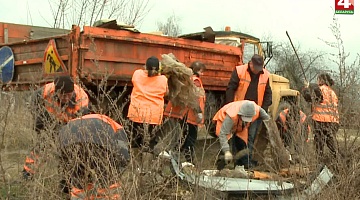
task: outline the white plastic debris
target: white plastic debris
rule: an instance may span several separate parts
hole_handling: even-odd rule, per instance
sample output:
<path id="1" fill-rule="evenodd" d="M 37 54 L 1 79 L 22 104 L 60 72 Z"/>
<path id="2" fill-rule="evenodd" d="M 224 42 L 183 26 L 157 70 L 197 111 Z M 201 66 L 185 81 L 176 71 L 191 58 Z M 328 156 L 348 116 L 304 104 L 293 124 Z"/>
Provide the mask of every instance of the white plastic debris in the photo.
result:
<path id="1" fill-rule="evenodd" d="M 162 151 L 159 155 L 159 157 L 166 159 L 171 159 L 171 155 L 166 151 Z"/>
<path id="2" fill-rule="evenodd" d="M 242 166 L 236 166 L 234 170 L 235 171 L 245 176 L 245 177 L 248 176 L 248 172 L 245 170 L 244 165 L 240 165 Z"/>
<path id="3" fill-rule="evenodd" d="M 182 162 L 181 164 L 182 168 L 187 167 L 195 167 L 194 164 L 193 164 L 189 162 Z"/>
<path id="4" fill-rule="evenodd" d="M 219 171 L 220 170 L 203 170 L 201 173 L 208 176 L 212 176 L 216 175 Z"/>

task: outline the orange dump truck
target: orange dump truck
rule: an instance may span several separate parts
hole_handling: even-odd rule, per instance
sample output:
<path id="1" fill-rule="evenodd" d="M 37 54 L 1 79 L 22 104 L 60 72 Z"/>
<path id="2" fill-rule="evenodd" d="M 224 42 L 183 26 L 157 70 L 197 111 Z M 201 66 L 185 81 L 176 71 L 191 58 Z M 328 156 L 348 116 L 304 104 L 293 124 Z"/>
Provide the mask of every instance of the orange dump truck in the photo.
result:
<path id="1" fill-rule="evenodd" d="M 97 94 L 99 83 L 106 78 L 108 87 L 114 87 L 113 93 L 115 97 L 126 85 L 131 86 L 131 76 L 136 69 L 143 67 L 147 58 L 154 55 L 160 58 L 161 54 L 173 53 L 179 60 L 188 66 L 194 61 L 201 61 L 208 67 L 202 78 L 207 94 L 212 94 L 219 107 L 224 96 L 226 88 L 232 72 L 237 65 L 248 62 L 254 53 L 262 54 L 267 61 L 272 56 L 271 49 L 271 43 L 262 43 L 258 38 L 238 32 L 231 31 L 228 27 L 225 31 L 213 31 L 208 27 L 202 32 L 173 37 L 144 33 L 118 25 L 96 27 L 84 26 L 81 31 L 79 26 L 73 26 L 71 30 L 57 29 L 5 23 L 0 23 L 0 64 L 2 71 L 1 81 L 3 89 L 28 90 L 30 86 L 34 85 L 38 86 L 51 81 L 56 74 L 67 74 L 79 78 L 86 87 Z M 270 108 L 270 112 L 275 115 L 281 101 L 298 96 L 298 92 L 289 88 L 289 79 L 273 74 L 270 77 L 270 84 L 273 90 L 273 104 Z M 131 91 L 131 87 L 127 87 L 127 95 Z M 214 113 L 209 113 L 209 118 Z"/>
<path id="2" fill-rule="evenodd" d="M 4 43 L 6 39 L 0 35 L 3 43 L 0 46 L 7 46 L 11 48 L 14 55 L 14 72 L 13 79 L 5 85 L 14 87 L 20 90 L 24 89 L 31 84 L 46 82 L 50 81 L 55 74 L 67 73 L 75 77 L 79 77 L 84 83 L 95 82 L 107 77 L 109 86 L 116 84 L 119 86 L 124 86 L 131 83 L 131 77 L 133 72 L 137 69 L 143 67 L 147 58 L 154 55 L 160 58 L 161 54 L 173 53 L 179 60 L 187 65 L 194 61 L 199 60 L 205 63 L 208 69 L 203 78 L 204 85 L 207 90 L 224 91 L 230 77 L 231 72 L 235 66 L 241 63 L 242 54 L 240 48 L 211 43 L 179 38 L 175 38 L 150 34 L 140 33 L 127 30 L 116 30 L 103 28 L 84 26 L 82 32 L 78 26 L 74 26 L 64 34 L 34 39 L 29 39 L 25 37 L 23 40 L 17 41 L 12 37 L 13 42 Z M 32 34 L 31 33 L 17 34 L 19 36 Z"/>

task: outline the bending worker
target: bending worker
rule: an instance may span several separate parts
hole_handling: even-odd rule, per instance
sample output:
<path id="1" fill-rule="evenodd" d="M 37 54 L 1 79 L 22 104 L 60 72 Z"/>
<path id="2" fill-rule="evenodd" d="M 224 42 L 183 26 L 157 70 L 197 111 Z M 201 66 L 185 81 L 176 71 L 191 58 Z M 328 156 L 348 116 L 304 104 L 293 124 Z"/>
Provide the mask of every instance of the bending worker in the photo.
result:
<path id="1" fill-rule="evenodd" d="M 70 120 L 89 112 L 89 98 L 85 91 L 79 86 L 75 84 L 69 75 L 55 77 L 54 82 L 47 84 L 35 92 L 34 96 L 33 96 L 31 105 L 32 113 L 35 118 L 35 129 L 38 134 L 38 137 L 40 137 L 40 131 L 45 130 L 57 125 L 66 123 Z M 41 138 L 38 138 L 36 142 L 35 148 L 26 159 L 23 172 L 24 178 L 27 178 L 35 173 L 36 159 L 39 155 L 40 145 L 43 142 Z"/>
<path id="2" fill-rule="evenodd" d="M 267 112 L 269 107 L 272 103 L 272 91 L 269 82 L 269 77 L 270 73 L 264 68 L 264 61 L 262 56 L 255 54 L 247 64 L 236 66 L 236 69 L 232 73 L 226 92 L 226 103 L 243 100 L 248 100 L 253 101 Z M 252 158 L 253 145 L 259 128 L 261 124 L 261 120 L 257 120 L 252 122 L 249 128 L 249 132 L 248 145 L 250 154 L 249 158 L 251 163 L 255 165 L 258 164 L 250 158 Z"/>
<path id="3" fill-rule="evenodd" d="M 286 108 L 280 112 L 276 120 L 275 121 L 285 148 L 289 150 L 290 148 L 296 151 L 300 154 L 304 152 L 299 152 L 304 145 L 308 140 L 309 135 L 311 130 L 310 126 L 307 122 L 306 118 L 307 118 L 306 114 L 300 110 L 297 106 L 291 106 L 290 108 Z"/>
<path id="4" fill-rule="evenodd" d="M 259 119 L 262 120 L 269 120 L 270 116 L 266 113 L 267 112 L 255 103 L 256 102 L 246 100 L 242 100 L 229 103 L 222 107 L 214 116 L 213 120 L 216 124 L 216 134 L 219 138 L 222 154 L 223 152 L 225 160 L 217 160 L 217 167 L 220 171 L 225 165 L 224 161 L 228 163 L 232 160 L 234 156 L 240 151 L 247 148 L 248 140 L 248 129 L 252 122 Z M 252 166 L 247 159 L 248 155 L 246 155 L 234 160 L 235 166 L 239 165 L 243 165 L 247 169 Z"/>
<path id="5" fill-rule="evenodd" d="M 66 125 L 61 128 L 59 133 L 60 157 L 60 167 L 63 171 L 66 182 L 71 188 L 71 200 L 99 199 L 121 199 L 120 192 L 120 177 L 128 163 L 130 158 L 127 136 L 122 126 L 107 116 L 99 114 L 89 114 L 69 121 Z"/>

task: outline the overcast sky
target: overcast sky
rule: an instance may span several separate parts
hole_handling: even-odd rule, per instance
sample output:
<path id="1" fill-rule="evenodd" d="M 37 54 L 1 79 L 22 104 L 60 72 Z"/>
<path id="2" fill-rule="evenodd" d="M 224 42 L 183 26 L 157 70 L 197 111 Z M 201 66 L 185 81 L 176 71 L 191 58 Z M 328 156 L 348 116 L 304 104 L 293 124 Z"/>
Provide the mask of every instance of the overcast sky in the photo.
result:
<path id="1" fill-rule="evenodd" d="M 332 21 L 334 10 L 335 0 L 236 0 L 224 0 L 220 1 L 202 0 L 150 0 L 150 5 L 152 9 L 138 29 L 143 32 L 156 31 L 156 21 L 163 21 L 173 13 L 180 18 L 180 25 L 182 29 L 182 33 L 186 33 L 202 31 L 204 27 L 211 26 L 214 30 L 218 30 L 226 25 L 231 26 L 233 30 L 240 30 L 260 38 L 267 36 L 271 36 L 274 41 L 288 41 L 285 31 L 288 31 L 295 45 L 300 45 L 302 50 L 320 50 L 329 52 L 330 48 L 318 38 L 332 41 L 334 38 L 329 28 Z M 52 16 L 49 7 L 48 0 L 12 0 L 0 5 L 0 21 L 25 24 L 30 24 L 40 26 L 49 26 L 45 19 L 51 22 Z M 360 22 L 360 3 L 355 0 L 355 15 L 336 15 L 341 25 L 342 38 L 344 42 L 346 51 L 351 53 L 352 59 L 358 53 L 360 53 L 360 30 L 359 26 Z"/>

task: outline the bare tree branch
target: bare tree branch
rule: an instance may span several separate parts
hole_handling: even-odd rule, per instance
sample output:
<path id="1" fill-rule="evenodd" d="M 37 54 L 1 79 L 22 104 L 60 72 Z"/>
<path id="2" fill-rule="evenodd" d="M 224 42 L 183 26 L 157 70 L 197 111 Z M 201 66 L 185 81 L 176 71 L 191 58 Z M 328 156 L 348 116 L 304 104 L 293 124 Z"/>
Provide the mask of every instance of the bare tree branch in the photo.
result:
<path id="1" fill-rule="evenodd" d="M 290 44 L 279 43 L 277 44 L 275 43 L 273 47 L 273 53 L 274 57 L 273 59 L 277 66 L 277 69 L 274 70 L 281 73 L 281 75 L 289 79 L 291 87 L 299 89 L 303 86 L 303 73 L 301 67 L 293 50 Z M 322 67 L 323 69 L 323 60 L 325 53 L 321 52 L 310 52 L 312 51 L 305 52 L 301 52 L 300 47 L 295 47 L 296 51 L 298 52 L 299 58 L 303 66 L 306 66 L 305 70 L 305 76 L 311 81 L 315 78 Z"/>
<path id="2" fill-rule="evenodd" d="M 149 13 L 150 9 L 149 4 L 149 0 L 69 0 L 51 1 L 49 0 L 49 6 L 53 13 L 53 27 L 57 28 L 61 26 L 65 27 L 73 24 L 82 25 L 93 25 L 94 22 L 101 19 L 105 16 L 109 18 L 114 18 L 128 24 L 135 25 L 140 24 L 144 17 Z M 56 10 L 52 8 L 56 8 Z"/>
<path id="3" fill-rule="evenodd" d="M 163 32 L 163 34 L 170 36 L 176 37 L 177 36 L 180 34 L 181 34 L 181 29 L 179 25 L 179 22 L 180 20 L 174 13 L 166 19 L 166 22 L 157 22 L 157 24 L 158 30 Z"/>

